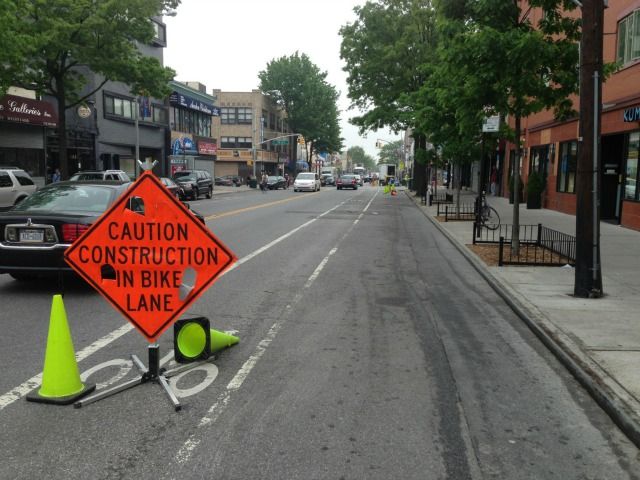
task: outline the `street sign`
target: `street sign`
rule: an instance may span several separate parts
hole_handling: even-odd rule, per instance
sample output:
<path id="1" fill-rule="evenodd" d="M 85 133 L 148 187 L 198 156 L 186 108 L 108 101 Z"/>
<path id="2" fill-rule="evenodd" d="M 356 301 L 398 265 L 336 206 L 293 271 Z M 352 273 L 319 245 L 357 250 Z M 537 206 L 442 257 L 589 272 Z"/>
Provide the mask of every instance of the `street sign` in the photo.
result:
<path id="1" fill-rule="evenodd" d="M 95 224 L 67 249 L 64 256 L 67 263 L 119 311 L 152 343 L 227 269 L 237 260 L 234 254 L 191 212 L 164 187 L 151 171 L 145 171 L 137 181 L 99 218 Z"/>
<path id="2" fill-rule="evenodd" d="M 277 140 L 273 140 L 271 143 L 274 145 L 288 145 L 289 142 L 288 139 L 279 139 Z"/>
<path id="3" fill-rule="evenodd" d="M 482 131 L 483 133 L 494 132 L 498 132 L 500 125 L 500 115 L 494 115 L 496 116 L 485 117 L 483 121 Z"/>

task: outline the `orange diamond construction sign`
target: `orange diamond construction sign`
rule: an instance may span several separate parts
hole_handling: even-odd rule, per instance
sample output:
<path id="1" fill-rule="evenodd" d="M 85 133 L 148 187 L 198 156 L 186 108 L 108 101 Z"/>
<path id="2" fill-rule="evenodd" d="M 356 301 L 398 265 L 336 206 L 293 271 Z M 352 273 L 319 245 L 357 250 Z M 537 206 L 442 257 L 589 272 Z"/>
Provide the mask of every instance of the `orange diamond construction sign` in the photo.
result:
<path id="1" fill-rule="evenodd" d="M 151 171 L 146 171 L 65 253 L 66 262 L 99 292 L 137 328 L 150 342 L 154 342 L 193 302 L 237 260 L 234 254 L 191 212 L 164 187 Z"/>

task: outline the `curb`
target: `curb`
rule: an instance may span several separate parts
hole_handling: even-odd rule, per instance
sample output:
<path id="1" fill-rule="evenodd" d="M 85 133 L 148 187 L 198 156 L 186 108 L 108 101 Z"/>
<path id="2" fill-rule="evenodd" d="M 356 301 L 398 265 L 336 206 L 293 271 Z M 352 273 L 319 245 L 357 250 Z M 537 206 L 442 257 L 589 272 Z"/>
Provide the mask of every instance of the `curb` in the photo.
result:
<path id="1" fill-rule="evenodd" d="M 537 307 L 526 300 L 507 283 L 491 273 L 483 262 L 444 228 L 418 204 L 419 200 L 405 189 L 405 193 L 420 211 L 452 244 L 469 262 L 514 312 L 558 359 L 634 444 L 640 449 L 640 404 L 567 335 L 552 323 Z"/>

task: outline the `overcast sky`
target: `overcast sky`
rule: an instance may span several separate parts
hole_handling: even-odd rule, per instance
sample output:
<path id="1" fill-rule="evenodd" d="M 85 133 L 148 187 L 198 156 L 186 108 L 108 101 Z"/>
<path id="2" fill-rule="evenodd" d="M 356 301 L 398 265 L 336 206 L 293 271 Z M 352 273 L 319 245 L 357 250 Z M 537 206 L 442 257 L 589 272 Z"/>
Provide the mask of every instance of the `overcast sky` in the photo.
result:
<path id="1" fill-rule="evenodd" d="M 217 87 L 224 91 L 249 91 L 258 87 L 258 72 L 265 69 L 268 62 L 276 58 L 293 55 L 296 51 L 307 54 L 315 65 L 328 73 L 326 80 L 340 92 L 341 127 L 346 147 L 360 146 L 377 161 L 376 139 L 392 141 L 401 137 L 386 130 L 371 132 L 364 138 L 359 136 L 356 128 L 348 123 L 348 119 L 356 114 L 354 110 L 348 111 L 346 76 L 339 53 L 341 40 L 340 27 L 355 20 L 354 6 L 365 4 L 364 0 L 183 0 L 175 17 L 164 17 L 167 28 L 167 45 L 164 56 L 165 65 L 177 71 L 177 81 L 198 81 L 206 85 L 208 94 Z"/>

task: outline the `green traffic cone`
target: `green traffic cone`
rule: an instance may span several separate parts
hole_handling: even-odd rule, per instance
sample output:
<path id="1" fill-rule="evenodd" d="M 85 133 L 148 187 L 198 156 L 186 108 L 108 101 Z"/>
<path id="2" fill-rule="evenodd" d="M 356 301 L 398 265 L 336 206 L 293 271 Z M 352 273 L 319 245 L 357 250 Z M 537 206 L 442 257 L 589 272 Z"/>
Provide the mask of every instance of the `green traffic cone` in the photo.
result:
<path id="1" fill-rule="evenodd" d="M 84 385 L 81 381 L 63 302 L 61 295 L 54 295 L 52 303 L 48 335 L 41 386 L 38 390 L 27 395 L 27 401 L 66 405 L 91 392 L 95 389 L 95 385 Z"/>
<path id="2" fill-rule="evenodd" d="M 210 328 L 211 350 L 212 354 L 213 353 L 236 344 L 239 342 L 239 338 L 233 335 L 215 330 Z"/>

